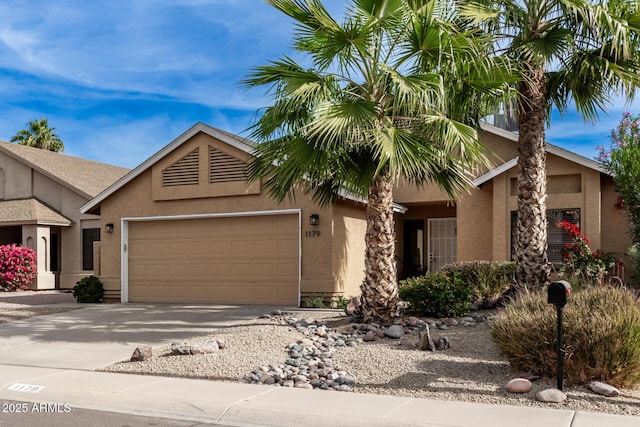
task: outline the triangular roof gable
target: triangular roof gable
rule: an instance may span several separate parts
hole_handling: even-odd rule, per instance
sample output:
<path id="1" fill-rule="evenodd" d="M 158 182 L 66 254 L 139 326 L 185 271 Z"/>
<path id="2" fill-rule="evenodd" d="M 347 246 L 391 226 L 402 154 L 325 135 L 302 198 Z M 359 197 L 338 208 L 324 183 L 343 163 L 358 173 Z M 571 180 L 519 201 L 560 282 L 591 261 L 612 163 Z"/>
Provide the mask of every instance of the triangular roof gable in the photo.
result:
<path id="1" fill-rule="evenodd" d="M 56 182 L 88 199 L 95 197 L 101 191 L 128 172 L 128 169 L 50 151 L 6 142 L 0 142 L 0 151 L 44 175 Z"/>
<path id="2" fill-rule="evenodd" d="M 86 204 L 80 208 L 82 213 L 86 213 L 97 207 L 103 201 L 150 168 L 197 134 L 201 132 L 206 134 L 249 154 L 252 154 L 255 146 L 251 141 L 199 122 L 186 131 L 120 179 L 107 188 Z"/>
<path id="3" fill-rule="evenodd" d="M 598 163 L 580 155 L 546 142 L 545 144 L 546 152 L 593 170 L 608 175 L 608 172 Z M 487 182 L 497 176 L 509 170 L 517 165 L 517 156 L 503 163 L 486 173 L 473 180 L 473 184 L 477 187 Z M 481 128 L 486 131 L 497 135 L 514 142 L 518 142 L 518 134 L 497 127 L 486 123 L 481 123 Z"/>

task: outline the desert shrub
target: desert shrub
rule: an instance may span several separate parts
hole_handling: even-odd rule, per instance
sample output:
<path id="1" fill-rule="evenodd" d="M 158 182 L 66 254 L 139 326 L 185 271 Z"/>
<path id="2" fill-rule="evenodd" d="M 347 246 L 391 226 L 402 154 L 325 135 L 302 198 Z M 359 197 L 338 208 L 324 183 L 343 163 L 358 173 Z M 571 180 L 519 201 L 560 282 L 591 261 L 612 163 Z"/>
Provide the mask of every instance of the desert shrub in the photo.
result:
<path id="1" fill-rule="evenodd" d="M 409 303 L 407 310 L 410 313 L 421 316 L 446 317 L 463 315 L 469 311 L 472 298 L 469 288 L 463 280 L 460 272 L 454 270 L 453 272 L 439 273 L 407 279 L 400 282 L 399 293 L 400 299 Z"/>
<path id="2" fill-rule="evenodd" d="M 31 248 L 19 246 L 14 244 L 0 245 L 0 289 L 3 291 L 15 291 L 19 289 L 26 289 L 29 284 L 36 278 L 37 273 L 36 254 Z"/>
<path id="3" fill-rule="evenodd" d="M 473 297 L 473 301 L 494 301 L 506 291 L 508 290 L 513 280 L 515 272 L 515 262 L 479 261 L 465 261 L 463 262 L 457 262 L 443 266 L 443 271 L 450 272 L 459 271 L 462 279 L 468 286 Z"/>
<path id="4" fill-rule="evenodd" d="M 593 380 L 603 381 L 618 387 L 633 387 L 640 384 L 640 305 L 635 293 L 618 287 L 600 286 L 586 288 L 573 294 L 564 310 L 564 342 L 565 346 L 564 367 L 564 380 L 571 385 L 584 385 Z M 498 346 L 506 356 L 515 371 L 532 371 L 546 377 L 555 377 L 557 366 L 556 348 L 557 344 L 556 322 L 557 318 L 555 306 L 546 303 L 546 291 L 523 294 L 514 302 L 503 309 L 501 316 L 492 323 L 492 334 Z"/>
<path id="5" fill-rule="evenodd" d="M 99 303 L 103 301 L 103 297 L 104 291 L 103 286 L 98 277 L 92 275 L 84 278 L 77 282 L 73 289 L 73 294 L 78 303 Z"/>

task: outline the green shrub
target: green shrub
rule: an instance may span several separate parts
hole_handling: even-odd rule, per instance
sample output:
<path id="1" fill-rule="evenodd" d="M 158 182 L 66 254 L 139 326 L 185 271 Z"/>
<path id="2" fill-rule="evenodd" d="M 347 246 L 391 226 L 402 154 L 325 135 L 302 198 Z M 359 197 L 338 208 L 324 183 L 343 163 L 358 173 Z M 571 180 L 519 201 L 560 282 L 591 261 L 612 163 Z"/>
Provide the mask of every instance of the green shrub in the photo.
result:
<path id="1" fill-rule="evenodd" d="M 445 273 L 439 273 L 407 279 L 400 282 L 399 294 L 400 299 L 409 303 L 407 311 L 413 314 L 421 316 L 446 317 L 461 316 L 469 311 L 472 298 L 469 288 L 463 280 L 460 272 L 454 271 Z"/>
<path id="2" fill-rule="evenodd" d="M 324 300 L 324 294 L 322 295 L 315 295 L 311 296 L 310 296 L 305 299 L 305 307 L 310 308 L 326 308 L 326 306 Z"/>
<path id="3" fill-rule="evenodd" d="M 566 353 L 564 357 L 564 380 L 571 385 L 584 385 L 593 380 L 603 381 L 618 387 L 633 387 L 640 384 L 640 306 L 637 297 L 633 292 L 618 287 L 601 286 L 585 288 L 573 294 L 564 310 L 564 340 Z M 506 356 L 515 371 L 533 371 L 542 376 L 555 377 L 557 366 L 556 349 L 557 345 L 556 316 L 555 306 L 546 303 L 546 291 L 523 294 L 514 302 L 503 309 L 501 316 L 492 323 L 492 334 L 498 346 Z"/>
<path id="4" fill-rule="evenodd" d="M 635 288 L 640 288 L 640 244 L 636 243 L 631 246 L 627 252 L 627 256 L 628 256 L 630 260 L 633 273 L 630 280 L 630 285 Z"/>
<path id="5" fill-rule="evenodd" d="M 464 261 L 450 264 L 443 267 L 443 271 L 448 272 L 459 271 L 462 279 L 468 286 L 473 297 L 473 301 L 494 301 L 509 289 L 515 274 L 515 262 L 479 261 Z"/>
<path id="6" fill-rule="evenodd" d="M 103 301 L 103 296 L 104 292 L 103 285 L 97 277 L 92 275 L 84 278 L 77 282 L 73 289 L 73 294 L 78 303 L 99 303 Z"/>
<path id="7" fill-rule="evenodd" d="M 332 308 L 344 310 L 347 306 L 351 299 L 352 298 L 345 298 L 344 296 L 340 295 L 339 295 L 332 301 L 331 306 Z"/>

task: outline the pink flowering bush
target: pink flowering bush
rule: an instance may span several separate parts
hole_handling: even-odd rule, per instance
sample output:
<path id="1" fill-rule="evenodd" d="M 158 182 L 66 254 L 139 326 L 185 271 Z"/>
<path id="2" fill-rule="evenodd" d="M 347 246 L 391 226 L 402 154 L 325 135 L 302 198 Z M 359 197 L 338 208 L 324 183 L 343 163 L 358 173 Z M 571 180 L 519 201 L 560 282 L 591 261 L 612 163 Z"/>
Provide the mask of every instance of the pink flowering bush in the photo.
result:
<path id="1" fill-rule="evenodd" d="M 36 262 L 36 254 L 31 248 L 19 246 L 14 244 L 8 245 L 0 245 L 0 291 L 15 291 L 19 289 L 26 289 L 29 284 L 36 278 L 37 271 Z"/>

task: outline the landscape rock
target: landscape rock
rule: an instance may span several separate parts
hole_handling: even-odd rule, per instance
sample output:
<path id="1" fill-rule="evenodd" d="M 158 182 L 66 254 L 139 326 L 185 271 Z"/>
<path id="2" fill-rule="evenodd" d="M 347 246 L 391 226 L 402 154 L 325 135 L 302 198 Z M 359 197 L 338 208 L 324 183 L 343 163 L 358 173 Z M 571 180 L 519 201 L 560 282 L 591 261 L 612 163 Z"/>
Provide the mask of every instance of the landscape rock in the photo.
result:
<path id="1" fill-rule="evenodd" d="M 174 355 L 187 355 L 191 354 L 191 346 L 186 342 L 182 342 L 180 343 L 172 343 L 171 346 L 171 354 Z"/>
<path id="2" fill-rule="evenodd" d="M 363 336 L 362 340 L 366 342 L 375 341 L 377 336 L 375 332 L 371 331 L 367 331 L 367 333 Z"/>
<path id="3" fill-rule="evenodd" d="M 420 331 L 418 334 L 418 343 L 420 350 L 425 351 L 427 350 L 434 351 L 436 350 L 435 344 L 433 342 L 431 338 L 428 326 L 427 327 L 425 331 Z"/>
<path id="4" fill-rule="evenodd" d="M 608 397 L 615 397 L 620 395 L 620 391 L 615 387 L 603 382 L 593 381 L 588 386 L 591 390 L 600 395 Z"/>
<path id="5" fill-rule="evenodd" d="M 152 348 L 149 346 L 140 346 L 135 349 L 130 359 L 130 361 L 134 362 L 137 361 L 144 361 L 148 360 L 152 358 Z"/>
<path id="6" fill-rule="evenodd" d="M 540 377 L 538 374 L 530 371 L 523 371 L 517 375 L 517 379 L 518 378 L 526 379 L 530 381 L 535 381 L 541 378 Z"/>
<path id="7" fill-rule="evenodd" d="M 361 305 L 360 299 L 357 297 L 353 297 L 349 302 L 345 308 L 345 314 L 348 316 L 358 316 L 360 315 Z"/>
<path id="8" fill-rule="evenodd" d="M 522 378 L 516 378 L 511 380 L 506 384 L 505 388 L 508 392 L 513 393 L 526 393 L 532 390 L 533 386 L 529 380 Z"/>
<path id="9" fill-rule="evenodd" d="M 551 403 L 560 403 L 564 401 L 567 397 L 565 393 L 557 389 L 546 389 L 536 393 L 536 399 L 539 401 Z"/>
<path id="10" fill-rule="evenodd" d="M 446 350 L 451 348 L 449 339 L 446 337 L 440 337 L 435 344 L 436 350 L 440 350 L 441 351 Z"/>
<path id="11" fill-rule="evenodd" d="M 414 339 L 410 337 L 405 335 L 400 338 L 399 345 L 404 348 L 413 349 L 417 348 L 417 344 L 415 340 Z"/>
<path id="12" fill-rule="evenodd" d="M 399 325 L 392 325 L 384 331 L 384 335 L 390 338 L 397 339 L 401 338 L 405 333 L 403 327 Z"/>

